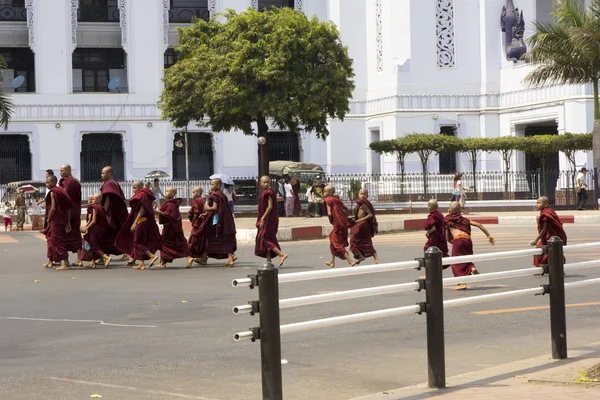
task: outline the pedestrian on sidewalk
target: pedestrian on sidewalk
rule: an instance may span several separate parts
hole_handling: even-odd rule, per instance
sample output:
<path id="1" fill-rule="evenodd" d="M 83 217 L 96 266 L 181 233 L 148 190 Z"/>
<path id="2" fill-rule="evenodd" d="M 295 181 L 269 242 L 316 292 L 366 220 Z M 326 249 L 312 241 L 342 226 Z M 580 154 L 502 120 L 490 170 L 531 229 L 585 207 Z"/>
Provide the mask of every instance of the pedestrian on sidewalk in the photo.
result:
<path id="1" fill-rule="evenodd" d="M 18 214 L 17 221 L 17 231 L 21 230 L 22 231 L 24 230 L 24 226 L 26 218 L 26 211 L 27 209 L 25 199 L 22 191 L 17 191 L 18 195 L 15 201 L 15 206 L 17 210 Z"/>
<path id="2" fill-rule="evenodd" d="M 468 190 L 463 187 L 463 180 L 462 182 L 463 174 L 461 173 L 456 173 L 454 177 L 453 183 L 453 187 L 451 192 L 453 196 L 451 201 L 455 201 L 459 203 L 464 210 L 466 200 L 466 196 L 465 192 Z"/>
<path id="3" fill-rule="evenodd" d="M 585 203 L 586 203 L 588 198 L 588 194 L 586 188 L 587 186 L 585 182 L 585 177 L 587 173 L 587 168 L 583 167 L 578 174 L 576 179 L 577 185 L 578 210 L 584 210 Z"/>
<path id="4" fill-rule="evenodd" d="M 559 237 L 565 246 L 567 243 L 567 236 L 565 231 L 564 231 L 562 222 L 556 212 L 548 206 L 548 198 L 544 196 L 537 199 L 536 204 L 536 209 L 540 211 L 540 215 L 537 218 L 537 222 L 538 236 L 528 244 L 528 245 L 539 247 L 546 246 L 549 239 L 554 236 Z M 533 259 L 534 266 L 543 268 L 543 266 L 548 264 L 548 255 L 546 254 L 539 256 L 534 256 Z M 544 275 L 544 271 L 540 273 L 535 275 Z M 566 262 L 566 258 L 563 257 L 563 262 Z"/>
<path id="5" fill-rule="evenodd" d="M 299 196 L 301 184 L 300 177 L 298 173 L 294 173 L 293 178 L 289 183 L 293 186 L 292 187 L 294 195 L 294 215 L 301 216 L 302 214 L 302 209 L 301 202 Z"/>
<path id="6" fill-rule="evenodd" d="M 473 255 L 473 244 L 471 238 L 471 227 L 474 226 L 478 228 L 487 236 L 489 242 L 492 246 L 496 243 L 494 239 L 482 224 L 470 220 L 461 215 L 462 208 L 458 202 L 455 201 L 450 204 L 449 213 L 444 219 L 444 226 L 445 236 L 448 242 L 452 243 L 452 257 Z M 465 262 L 467 263 L 451 264 L 454 277 L 462 276 L 475 275 L 480 274 L 472 262 Z M 461 283 L 453 290 L 466 290 L 468 285 Z"/>
<path id="7" fill-rule="evenodd" d="M 315 177 L 315 184 L 311 188 L 311 192 L 313 196 L 313 200 L 315 207 L 316 213 L 320 216 L 326 215 L 325 208 L 324 199 L 325 197 L 324 192 L 325 186 L 322 182 L 322 178 L 320 175 Z"/>
<path id="8" fill-rule="evenodd" d="M 11 206 L 10 202 L 6 202 L 4 206 L 4 220 L 5 232 L 7 231 L 11 231 L 12 233 L 12 224 L 13 226 L 12 218 L 13 210 Z"/>
<path id="9" fill-rule="evenodd" d="M 285 192 L 285 213 L 286 217 L 290 217 L 294 215 L 295 196 L 294 193 L 292 185 L 290 183 L 291 180 L 288 178 L 286 178 L 284 186 Z"/>
<path id="10" fill-rule="evenodd" d="M 42 208 L 40 204 L 38 196 L 36 196 L 31 203 L 31 207 L 32 209 L 31 213 L 32 231 L 39 231 L 43 229 Z"/>
<path id="11" fill-rule="evenodd" d="M 286 194 L 284 177 L 280 176 L 277 179 L 277 190 L 276 194 L 277 206 L 278 215 L 281 217 L 285 216 L 285 200 Z"/>

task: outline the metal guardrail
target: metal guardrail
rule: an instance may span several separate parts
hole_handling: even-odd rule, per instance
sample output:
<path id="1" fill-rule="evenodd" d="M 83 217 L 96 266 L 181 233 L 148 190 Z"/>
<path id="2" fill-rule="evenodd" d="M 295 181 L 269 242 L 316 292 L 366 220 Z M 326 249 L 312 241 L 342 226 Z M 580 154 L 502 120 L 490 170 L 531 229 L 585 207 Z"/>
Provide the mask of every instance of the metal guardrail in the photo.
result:
<path id="1" fill-rule="evenodd" d="M 234 287 L 258 287 L 258 301 L 251 301 L 246 305 L 233 307 L 233 314 L 259 313 L 259 326 L 234 334 L 234 340 L 261 340 L 262 388 L 264 400 L 283 400 L 281 361 L 281 335 L 411 314 L 426 314 L 427 336 L 428 382 L 430 388 L 444 388 L 446 384 L 445 371 L 444 309 L 529 295 L 549 295 L 552 354 L 553 359 L 567 359 L 567 339 L 565 290 L 596 284 L 600 284 L 600 278 L 564 284 L 564 271 L 595 267 L 600 267 L 600 260 L 587 261 L 568 264 L 563 264 L 563 254 L 591 248 L 600 248 L 600 242 L 564 246 L 558 236 L 548 240 L 548 246 L 532 249 L 443 258 L 440 250 L 436 247 L 429 248 L 424 257 L 417 260 L 344 269 L 311 271 L 278 275 L 278 269 L 268 263 L 259 268 L 256 274 L 231 282 Z M 443 300 L 443 285 L 519 277 L 538 272 L 541 268 L 530 268 L 451 278 L 442 279 L 443 265 L 477 261 L 504 259 L 541 254 L 548 254 L 548 264 L 543 271 L 549 274 L 549 282 L 539 287 L 447 300 Z M 408 291 L 425 291 L 425 301 L 412 305 L 280 325 L 280 309 Z M 283 283 L 421 268 L 425 268 L 425 278 L 412 282 L 285 299 L 279 300 L 279 283 Z"/>

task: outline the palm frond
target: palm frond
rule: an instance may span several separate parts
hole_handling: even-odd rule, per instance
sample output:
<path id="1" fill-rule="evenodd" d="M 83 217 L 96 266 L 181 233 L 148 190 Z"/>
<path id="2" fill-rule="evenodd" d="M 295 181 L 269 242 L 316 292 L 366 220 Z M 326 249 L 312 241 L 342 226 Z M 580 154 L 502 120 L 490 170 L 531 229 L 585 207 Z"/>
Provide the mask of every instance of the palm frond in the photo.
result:
<path id="1" fill-rule="evenodd" d="M 588 18 L 588 14 L 579 0 L 557 0 L 554 5 L 554 8 L 551 14 L 557 24 L 563 24 L 569 27 L 582 27 L 586 25 Z"/>
<path id="2" fill-rule="evenodd" d="M 9 121 L 13 113 L 13 104 L 8 95 L 0 90 L 0 127 L 7 129 Z M 1 54 L 0 57 L 0 71 L 7 69 L 7 64 Z"/>

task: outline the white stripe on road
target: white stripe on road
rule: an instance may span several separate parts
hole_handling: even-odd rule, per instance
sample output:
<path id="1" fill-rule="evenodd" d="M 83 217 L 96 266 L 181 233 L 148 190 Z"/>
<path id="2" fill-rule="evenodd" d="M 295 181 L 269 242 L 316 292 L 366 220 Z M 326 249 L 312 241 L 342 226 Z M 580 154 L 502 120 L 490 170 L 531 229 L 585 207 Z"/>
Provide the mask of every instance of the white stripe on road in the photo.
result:
<path id="1" fill-rule="evenodd" d="M 134 387 L 124 386 L 120 385 L 103 383 L 86 381 L 55 377 L 49 377 L 50 380 L 72 383 L 80 384 L 84 385 L 95 386 L 103 387 L 115 389 L 122 389 L 131 391 L 135 391 L 148 394 L 153 394 L 157 395 L 174 397 L 186 399 L 201 400 L 216 400 L 200 396 L 190 395 L 183 394 L 163 391 L 142 389 Z"/>
<path id="2" fill-rule="evenodd" d="M 106 326 L 124 327 L 145 328 L 155 328 L 158 326 L 144 325 L 137 325 L 119 324 L 107 323 L 103 321 L 99 320 L 84 320 L 62 319 L 53 319 L 39 318 L 17 317 L 0 317 L 0 318 L 10 320 L 22 320 L 31 321 L 54 322 L 69 322 L 90 323 L 94 323 Z"/>

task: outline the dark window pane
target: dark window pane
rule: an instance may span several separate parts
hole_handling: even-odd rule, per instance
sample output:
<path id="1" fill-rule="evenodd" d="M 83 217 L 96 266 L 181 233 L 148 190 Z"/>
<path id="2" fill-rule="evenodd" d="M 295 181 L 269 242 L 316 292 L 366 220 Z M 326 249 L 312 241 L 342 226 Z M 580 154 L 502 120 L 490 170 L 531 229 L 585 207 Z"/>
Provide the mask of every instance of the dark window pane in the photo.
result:
<path id="1" fill-rule="evenodd" d="M 29 139 L 27 135 L 2 134 L 0 137 L 0 184 L 6 184 L 10 182 L 25 180 L 29 180 L 32 178 L 31 157 Z"/>

